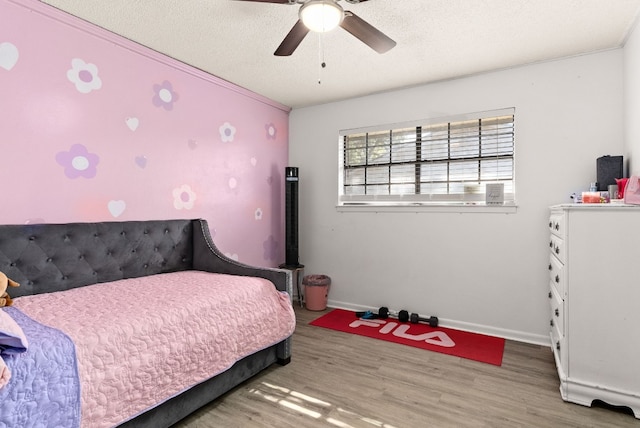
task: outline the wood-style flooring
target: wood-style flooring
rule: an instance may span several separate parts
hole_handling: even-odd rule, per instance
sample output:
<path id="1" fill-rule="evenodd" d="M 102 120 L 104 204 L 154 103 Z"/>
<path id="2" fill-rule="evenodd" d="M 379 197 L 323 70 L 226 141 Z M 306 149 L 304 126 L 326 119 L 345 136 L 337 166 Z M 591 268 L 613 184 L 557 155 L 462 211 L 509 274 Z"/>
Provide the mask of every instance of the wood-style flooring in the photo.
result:
<path id="1" fill-rule="evenodd" d="M 500 367 L 378 340 L 311 326 L 307 323 L 325 313 L 296 308 L 298 325 L 293 337 L 293 361 L 287 366 L 274 365 L 174 426 L 174 428 L 333 427 L 349 428 L 460 427 L 629 427 L 640 428 L 640 421 L 624 411 L 600 406 L 590 408 L 562 401 L 559 391 L 559 382 L 550 348 L 510 341 L 506 342 L 503 363 Z"/>

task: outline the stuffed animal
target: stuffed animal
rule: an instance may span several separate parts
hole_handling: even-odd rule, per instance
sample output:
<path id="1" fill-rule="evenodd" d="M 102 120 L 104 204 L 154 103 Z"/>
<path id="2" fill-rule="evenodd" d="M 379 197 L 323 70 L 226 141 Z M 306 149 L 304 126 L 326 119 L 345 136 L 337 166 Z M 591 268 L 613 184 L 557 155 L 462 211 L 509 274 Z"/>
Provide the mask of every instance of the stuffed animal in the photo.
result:
<path id="1" fill-rule="evenodd" d="M 0 272 L 0 307 L 12 305 L 13 300 L 11 299 L 9 295 L 6 291 L 8 286 L 14 287 L 18 287 L 19 285 L 18 283 L 10 279 L 2 272 Z"/>

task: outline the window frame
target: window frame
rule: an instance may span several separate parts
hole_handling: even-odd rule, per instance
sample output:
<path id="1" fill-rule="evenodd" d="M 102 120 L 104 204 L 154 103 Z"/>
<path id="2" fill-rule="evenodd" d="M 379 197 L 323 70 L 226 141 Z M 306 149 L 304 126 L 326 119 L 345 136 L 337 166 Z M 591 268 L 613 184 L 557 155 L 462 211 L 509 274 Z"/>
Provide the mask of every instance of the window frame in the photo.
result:
<path id="1" fill-rule="evenodd" d="M 511 213 L 516 211 L 515 188 L 516 161 L 515 136 L 515 107 L 406 122 L 360 128 L 340 130 L 338 141 L 338 196 L 337 209 L 343 211 L 405 211 L 500 212 Z M 451 164 L 457 162 L 457 158 L 451 156 L 451 133 L 447 133 L 446 144 L 447 156 L 438 161 L 426 160 L 422 155 L 420 132 L 424 128 L 450 125 L 470 121 L 492 120 L 505 116 L 513 116 L 511 121 L 512 131 L 510 143 L 511 155 L 500 155 L 496 145 L 496 155 L 483 156 L 481 152 L 482 136 L 480 125 L 477 137 L 478 154 L 467 158 L 461 157 L 462 161 L 478 162 L 478 182 L 495 182 L 499 180 L 483 180 L 481 170 L 483 161 L 507 159 L 507 166 L 510 160 L 510 179 L 502 180 L 505 184 L 504 204 L 486 204 L 484 189 L 479 193 L 449 193 L 451 184 L 463 185 L 465 180 L 451 180 L 447 171 L 447 180 L 440 183 L 447 185 L 447 193 L 438 193 L 418 194 L 420 185 L 428 183 L 433 186 L 434 181 L 421 181 L 418 177 L 422 174 L 416 170 L 415 190 L 410 193 L 390 194 L 395 179 L 391 172 L 392 166 L 411 165 L 417 170 L 423 166 L 446 165 L 448 171 Z M 355 137 L 365 134 L 366 139 L 370 133 L 376 136 L 389 133 L 387 161 L 369 164 L 369 145 L 361 146 L 360 150 L 365 150 L 364 165 L 348 167 L 344 141 L 347 136 Z M 389 169 L 386 194 L 365 194 L 345 195 L 345 178 L 347 170 L 366 172 L 380 167 Z M 408 130 L 415 128 L 415 141 L 409 141 L 415 144 L 415 158 L 405 162 L 393 162 L 393 150 L 398 148 L 392 143 L 393 133 Z M 366 178 L 363 185 L 373 187 L 375 183 L 367 185 Z M 500 175 L 496 171 L 496 179 Z"/>

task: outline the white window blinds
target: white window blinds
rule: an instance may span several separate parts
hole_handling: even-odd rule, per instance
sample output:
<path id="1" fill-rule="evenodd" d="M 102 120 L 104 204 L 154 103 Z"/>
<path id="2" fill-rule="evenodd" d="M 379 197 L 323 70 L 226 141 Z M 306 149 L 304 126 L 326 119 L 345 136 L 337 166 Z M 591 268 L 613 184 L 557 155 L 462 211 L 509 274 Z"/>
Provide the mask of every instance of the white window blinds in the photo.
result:
<path id="1" fill-rule="evenodd" d="M 341 132 L 340 145 L 341 164 L 340 173 L 340 204 L 355 203 L 484 202 L 485 183 L 504 183 L 505 203 L 511 203 L 515 200 L 514 177 L 514 108 L 495 111 L 386 127 Z"/>

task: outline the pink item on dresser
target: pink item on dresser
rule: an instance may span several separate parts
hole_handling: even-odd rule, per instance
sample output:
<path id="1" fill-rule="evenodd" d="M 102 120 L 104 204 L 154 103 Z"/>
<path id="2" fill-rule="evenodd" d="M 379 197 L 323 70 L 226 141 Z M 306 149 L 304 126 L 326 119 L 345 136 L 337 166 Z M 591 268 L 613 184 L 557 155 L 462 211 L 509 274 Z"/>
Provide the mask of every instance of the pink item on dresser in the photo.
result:
<path id="1" fill-rule="evenodd" d="M 625 187 L 624 194 L 624 203 L 629 204 L 640 205 L 640 177 L 633 174 L 628 180 Z"/>
<path id="2" fill-rule="evenodd" d="M 624 199 L 624 196 L 626 187 L 628 180 L 628 178 L 616 178 L 616 183 L 618 187 L 618 198 L 620 199 Z"/>

